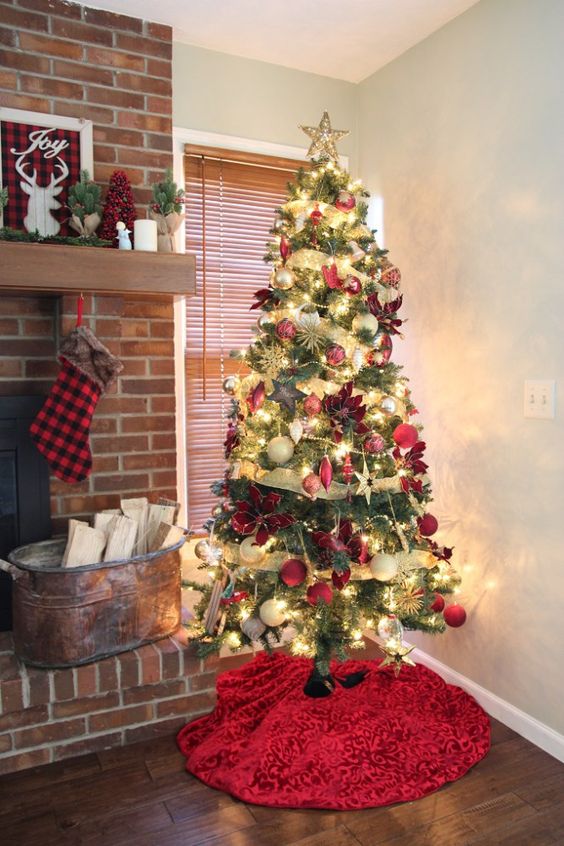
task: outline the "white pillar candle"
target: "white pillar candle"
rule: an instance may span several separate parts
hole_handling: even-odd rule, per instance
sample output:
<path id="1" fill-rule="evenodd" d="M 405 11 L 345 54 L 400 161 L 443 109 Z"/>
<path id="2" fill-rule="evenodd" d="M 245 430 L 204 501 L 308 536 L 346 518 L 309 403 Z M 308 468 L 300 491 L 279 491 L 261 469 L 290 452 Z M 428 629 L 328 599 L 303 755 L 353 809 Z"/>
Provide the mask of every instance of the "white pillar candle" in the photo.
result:
<path id="1" fill-rule="evenodd" d="M 157 225 L 156 221 L 145 219 L 139 219 L 134 221 L 134 250 L 157 252 Z"/>

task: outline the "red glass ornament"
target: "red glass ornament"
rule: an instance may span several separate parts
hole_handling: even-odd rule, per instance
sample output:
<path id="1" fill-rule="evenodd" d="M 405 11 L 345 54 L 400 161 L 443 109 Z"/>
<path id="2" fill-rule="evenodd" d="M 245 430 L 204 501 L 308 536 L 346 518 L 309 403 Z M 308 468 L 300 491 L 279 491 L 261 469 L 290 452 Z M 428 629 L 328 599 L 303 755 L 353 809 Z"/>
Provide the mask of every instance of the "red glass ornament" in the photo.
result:
<path id="1" fill-rule="evenodd" d="M 374 433 L 369 435 L 364 444 L 364 450 L 370 454 L 376 454 L 380 452 L 384 449 L 385 445 L 385 441 L 383 437 L 378 434 Z"/>
<path id="2" fill-rule="evenodd" d="M 250 393 L 246 399 L 247 404 L 250 412 L 253 413 L 260 409 L 264 402 L 266 393 L 265 390 L 265 385 L 262 380 Z"/>
<path id="3" fill-rule="evenodd" d="M 443 612 L 444 619 L 448 626 L 456 628 L 462 626 L 466 620 L 467 617 L 465 609 L 459 604 L 453 604 L 446 607 Z"/>
<path id="4" fill-rule="evenodd" d="M 283 235 L 280 242 L 280 253 L 283 260 L 285 262 L 291 251 L 289 242 L 287 238 Z"/>
<path id="5" fill-rule="evenodd" d="M 297 329 L 294 323 L 288 318 L 284 318 L 276 324 L 275 331 L 278 338 L 284 341 L 293 339 L 297 333 Z"/>
<path id="6" fill-rule="evenodd" d="M 339 211 L 343 212 L 347 212 L 352 210 L 356 205 L 356 200 L 353 194 L 345 190 L 341 190 L 338 195 L 335 202 L 335 206 Z"/>
<path id="7" fill-rule="evenodd" d="M 445 605 L 445 600 L 443 596 L 439 593 L 435 593 L 435 597 L 433 602 L 430 607 L 432 611 L 436 613 L 440 613 L 444 609 Z"/>
<path id="8" fill-rule="evenodd" d="M 328 491 L 332 481 L 333 475 L 333 469 L 329 458 L 325 455 L 321 461 L 320 465 L 319 476 L 322 484 L 326 491 Z"/>
<path id="9" fill-rule="evenodd" d="M 302 486 L 305 491 L 313 500 L 321 487 L 321 478 L 314 473 L 309 473 L 302 481 Z"/>
<path id="10" fill-rule="evenodd" d="M 333 571 L 331 575 L 332 583 L 338 590 L 342 590 L 346 585 L 350 579 L 351 575 L 351 571 L 349 567 L 347 569 L 341 572 Z"/>
<path id="11" fill-rule="evenodd" d="M 350 454 L 347 454 L 345 457 L 343 467 L 343 477 L 346 484 L 348 485 L 352 482 L 354 475 L 354 470 Z"/>
<path id="12" fill-rule="evenodd" d="M 394 266 L 390 266 L 388 269 L 384 270 L 381 280 L 383 284 L 388 285 L 391 287 L 398 288 L 401 282 L 401 273 L 399 269 Z"/>
<path id="13" fill-rule="evenodd" d="M 426 513 L 418 520 L 419 532 L 423 537 L 428 537 L 432 535 L 437 531 L 438 527 L 438 522 L 436 518 L 430 513 Z"/>
<path id="14" fill-rule="evenodd" d="M 315 394 L 310 394 L 304 401 L 303 407 L 305 412 L 308 416 L 312 417 L 319 413 L 322 409 L 322 402 L 320 398 Z"/>
<path id="15" fill-rule="evenodd" d="M 307 574 L 307 568 L 303 560 L 294 558 L 288 559 L 282 564 L 279 574 L 281 579 L 287 586 L 294 587 L 300 585 L 305 581 Z"/>
<path id="16" fill-rule="evenodd" d="M 334 366 L 339 366 L 345 360 L 346 354 L 345 350 L 341 345 L 335 344 L 327 348 L 325 355 L 327 361 L 329 365 Z"/>
<path id="17" fill-rule="evenodd" d="M 403 449 L 411 449 L 419 441 L 419 434 L 417 428 L 411 425 L 403 423 L 396 427 L 393 433 L 393 439 L 398 446 Z"/>
<path id="18" fill-rule="evenodd" d="M 358 294 L 362 291 L 362 286 L 359 278 L 351 274 L 344 279 L 343 283 L 343 287 L 345 291 L 349 296 L 353 296 Z"/>
<path id="19" fill-rule="evenodd" d="M 332 590 L 329 585 L 324 582 L 319 581 L 310 586 L 307 591 L 306 598 L 309 604 L 314 606 L 323 602 L 327 604 L 331 603 L 333 595 Z"/>

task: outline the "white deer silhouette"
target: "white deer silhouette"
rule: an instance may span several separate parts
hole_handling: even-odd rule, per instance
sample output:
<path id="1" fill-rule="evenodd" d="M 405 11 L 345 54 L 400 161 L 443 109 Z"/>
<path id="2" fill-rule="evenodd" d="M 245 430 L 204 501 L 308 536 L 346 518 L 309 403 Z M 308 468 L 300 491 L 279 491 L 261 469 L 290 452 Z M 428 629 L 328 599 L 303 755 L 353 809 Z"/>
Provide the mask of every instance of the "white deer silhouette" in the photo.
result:
<path id="1" fill-rule="evenodd" d="M 44 187 L 37 185 L 37 172 L 34 168 L 32 176 L 24 170 L 28 162 L 24 162 L 25 152 L 18 156 L 15 165 L 16 172 L 21 176 L 20 186 L 23 192 L 29 195 L 27 213 L 23 221 L 25 227 L 28 232 L 38 231 L 41 236 L 56 236 L 60 230 L 60 223 L 50 212 L 61 208 L 61 203 L 54 198 L 62 192 L 63 186 L 59 184 L 64 181 L 69 173 L 68 166 L 62 158 L 58 156 L 48 185 Z M 60 172 L 58 177 L 55 176 L 55 168 L 58 168 Z"/>

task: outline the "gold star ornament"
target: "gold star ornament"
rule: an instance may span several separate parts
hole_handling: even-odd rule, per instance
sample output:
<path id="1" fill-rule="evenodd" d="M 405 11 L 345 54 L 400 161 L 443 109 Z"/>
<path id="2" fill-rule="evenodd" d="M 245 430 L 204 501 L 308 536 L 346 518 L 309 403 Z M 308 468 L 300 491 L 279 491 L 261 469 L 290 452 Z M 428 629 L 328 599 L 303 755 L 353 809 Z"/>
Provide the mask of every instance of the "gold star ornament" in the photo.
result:
<path id="1" fill-rule="evenodd" d="M 380 668 L 387 666 L 392 665 L 396 678 L 399 676 L 402 666 L 417 666 L 409 655 L 415 647 L 407 647 L 400 644 L 395 640 L 390 640 L 384 645 L 379 645 L 379 648 L 384 652 L 386 657 L 381 661 Z"/>
<path id="2" fill-rule="evenodd" d="M 368 506 L 370 506 L 371 496 L 377 484 L 378 477 L 375 472 L 371 473 L 369 471 L 365 460 L 364 459 L 363 473 L 355 472 L 355 475 L 359 481 L 358 487 L 355 491 L 356 495 L 365 495 Z"/>
<path id="3" fill-rule="evenodd" d="M 306 155 L 310 159 L 318 158 L 328 158 L 338 163 L 338 154 L 336 146 L 336 142 L 349 134 L 349 131 L 337 130 L 332 129 L 328 112 L 325 110 L 318 126 L 314 127 L 301 125 L 298 127 L 307 134 L 312 140 Z"/>

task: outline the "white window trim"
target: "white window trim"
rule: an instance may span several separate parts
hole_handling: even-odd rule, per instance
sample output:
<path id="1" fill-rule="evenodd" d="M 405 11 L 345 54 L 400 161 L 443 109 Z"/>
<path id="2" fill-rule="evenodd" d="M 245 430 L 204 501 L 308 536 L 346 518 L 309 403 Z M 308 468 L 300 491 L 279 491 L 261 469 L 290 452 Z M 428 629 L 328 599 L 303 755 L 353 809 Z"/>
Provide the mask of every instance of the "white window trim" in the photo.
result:
<path id="1" fill-rule="evenodd" d="M 180 187 L 185 188 L 183 159 L 184 155 L 184 148 L 187 143 L 265 155 L 278 156 L 286 158 L 305 159 L 307 146 L 302 147 L 280 144 L 272 142 L 180 127 L 173 127 L 173 178 Z M 187 470 L 185 353 L 186 345 L 185 297 L 176 297 L 174 305 L 174 317 L 176 421 L 177 465 L 177 496 L 181 505 L 179 519 L 180 524 L 187 526 L 188 490 Z M 180 227 L 176 234 L 178 252 L 185 252 L 184 228 Z M 349 162 L 348 156 L 339 156 L 339 164 L 348 170 Z"/>

